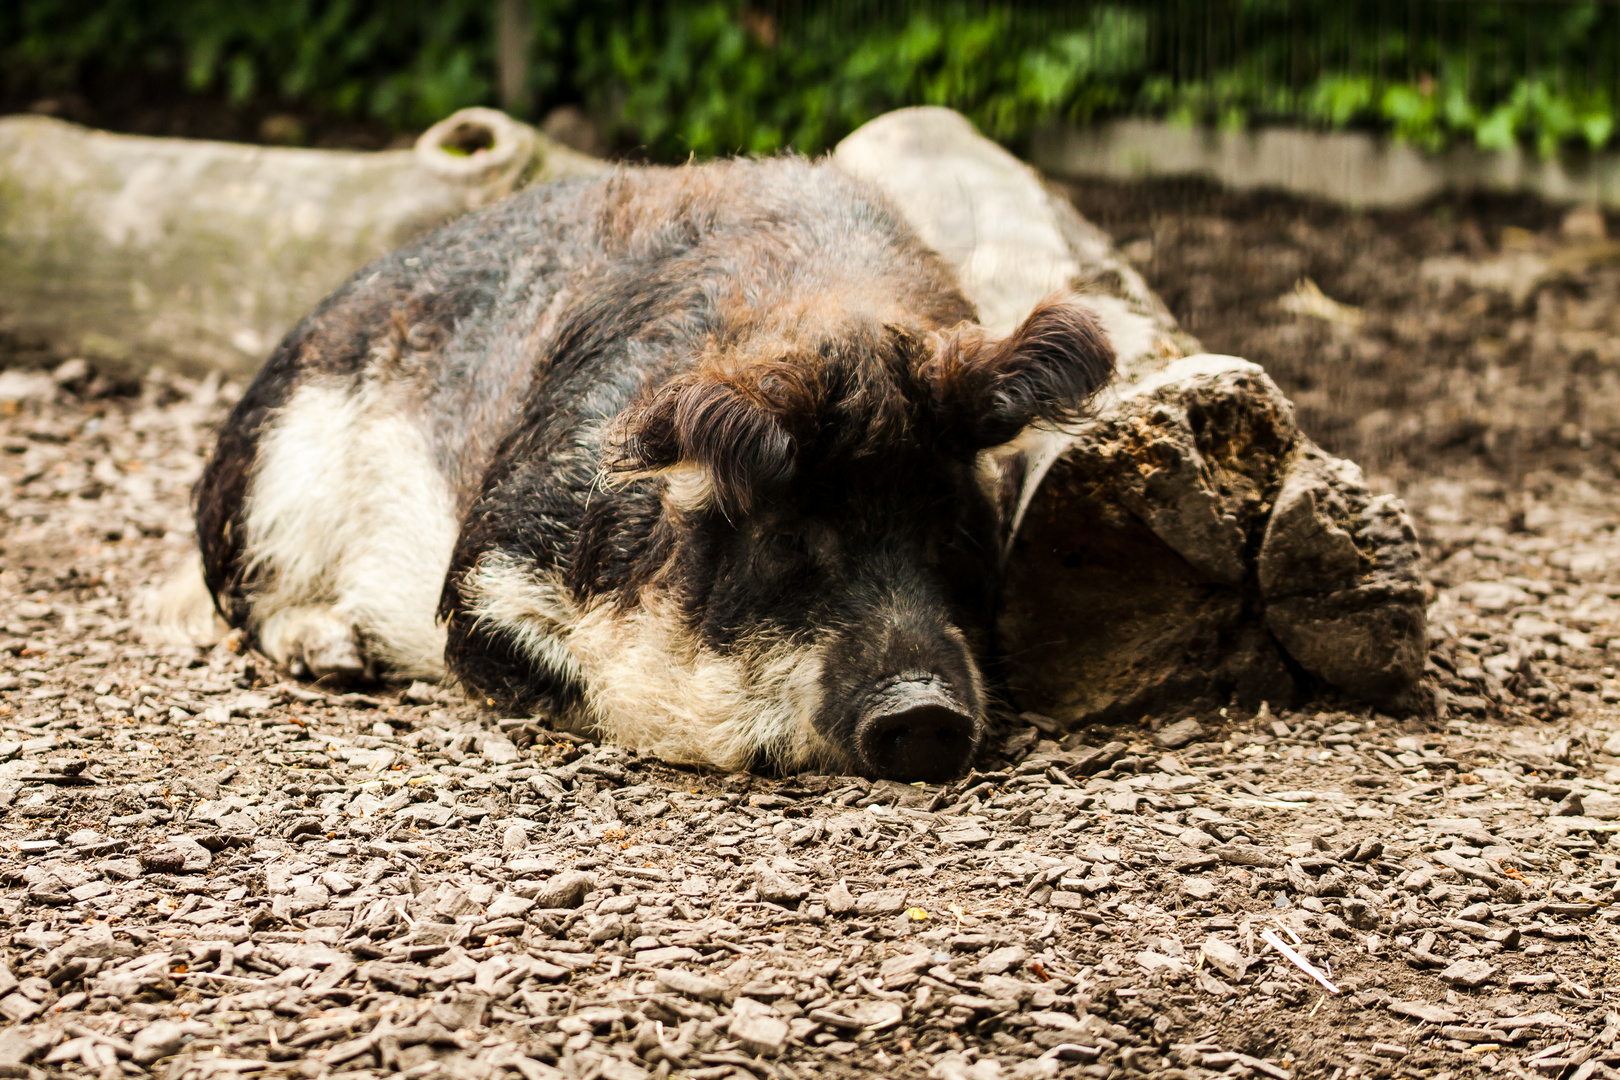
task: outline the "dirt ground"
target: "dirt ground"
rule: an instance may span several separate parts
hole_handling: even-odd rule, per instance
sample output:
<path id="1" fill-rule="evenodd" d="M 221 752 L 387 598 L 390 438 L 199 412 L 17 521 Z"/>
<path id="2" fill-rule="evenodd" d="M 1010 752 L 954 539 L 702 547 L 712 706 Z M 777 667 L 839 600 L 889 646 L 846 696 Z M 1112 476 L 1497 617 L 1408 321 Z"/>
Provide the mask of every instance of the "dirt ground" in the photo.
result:
<path id="1" fill-rule="evenodd" d="M 1420 519 L 1434 580 L 1432 677 L 1445 692 L 1441 718 L 1428 722 L 1319 708 L 1056 735 L 1033 725 L 1009 730 L 976 772 L 943 788 L 808 775 L 775 780 L 680 769 L 480 712 L 453 693 L 420 684 L 355 693 L 286 682 L 236 641 L 195 653 L 141 643 L 139 598 L 189 547 L 186 498 L 217 422 L 241 388 L 155 377 L 129 393 L 80 366 L 0 374 L 0 1076 L 317 1077 L 327 1073 L 541 1079 L 959 1077 L 1611 1077 L 1620 1065 L 1616 914 L 1620 820 L 1620 495 L 1605 408 L 1616 271 L 1597 221 L 1526 204 L 1452 205 L 1383 218 L 1171 187 L 1075 190 L 1080 207 L 1113 233 L 1207 346 L 1265 362 L 1297 400 L 1308 430 L 1332 448 L 1367 458 L 1376 485 L 1403 493 Z"/>

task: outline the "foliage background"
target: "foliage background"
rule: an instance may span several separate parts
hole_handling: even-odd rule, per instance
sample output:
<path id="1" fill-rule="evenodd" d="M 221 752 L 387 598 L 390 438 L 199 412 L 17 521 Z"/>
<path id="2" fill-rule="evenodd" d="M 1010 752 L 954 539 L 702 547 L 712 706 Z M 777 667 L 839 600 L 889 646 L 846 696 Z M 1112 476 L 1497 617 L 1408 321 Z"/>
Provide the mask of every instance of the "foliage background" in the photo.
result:
<path id="1" fill-rule="evenodd" d="M 1461 140 L 1498 148 L 1523 143 L 1548 156 L 1567 146 L 1602 147 L 1614 142 L 1620 86 L 1620 4 L 1550 0 L 1155 0 L 1002 4 L 889 0 L 648 2 L 644 0 L 522 0 L 530 25 L 519 97 L 498 102 L 498 0 L 282 0 L 269 4 L 187 0 L 9 0 L 0 6 L 0 101 L 12 109 L 59 97 L 114 116 L 120 95 L 209 103 L 246 115 L 292 114 L 314 123 L 346 121 L 404 134 L 468 104 L 499 104 L 533 117 L 560 103 L 583 107 L 615 148 L 666 161 L 731 152 L 820 151 L 873 115 L 909 103 L 959 108 L 989 134 L 1016 147 L 1043 123 L 1137 113 L 1235 127 L 1275 122 L 1372 127 L 1433 150 Z M 293 122 L 260 133 L 282 141 L 308 141 L 310 126 Z"/>

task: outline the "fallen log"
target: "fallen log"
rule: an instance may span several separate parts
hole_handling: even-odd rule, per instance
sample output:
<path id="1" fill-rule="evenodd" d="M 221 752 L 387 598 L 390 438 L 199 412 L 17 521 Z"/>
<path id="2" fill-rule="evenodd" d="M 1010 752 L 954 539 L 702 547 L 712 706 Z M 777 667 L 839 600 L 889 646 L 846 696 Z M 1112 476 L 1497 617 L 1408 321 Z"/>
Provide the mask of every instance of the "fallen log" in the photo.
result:
<path id="1" fill-rule="evenodd" d="M 425 131 L 413 149 L 374 153 L 259 147 L 208 141 L 113 135 L 42 117 L 0 118 L 0 330 L 62 356 L 81 356 L 110 372 L 137 373 L 158 364 L 196 377 L 211 371 L 249 377 L 278 339 L 354 270 L 417 235 L 532 181 L 596 172 L 606 164 L 568 150 L 495 110 L 469 108 Z"/>
<path id="2" fill-rule="evenodd" d="M 1371 494 L 1355 464 L 1326 454 L 1299 430 L 1289 401 L 1259 366 L 1233 357 L 1205 355 L 1103 235 L 1025 166 L 949 110 L 922 108 L 889 113 L 848 136 L 834 154 L 839 165 L 884 187 L 924 238 L 953 261 L 988 326 L 1009 328 L 1047 292 L 1072 285 L 1095 307 L 1119 354 L 1119 377 L 1090 420 L 1071 433 L 1046 433 L 989 465 L 1000 488 L 1005 529 L 1003 604 L 996 628 L 1003 672 L 1015 705 L 1071 725 L 1225 705 L 1291 704 L 1326 686 L 1389 711 L 1410 712 L 1433 707 L 1420 682 L 1426 653 L 1425 588 L 1413 524 L 1399 500 Z"/>

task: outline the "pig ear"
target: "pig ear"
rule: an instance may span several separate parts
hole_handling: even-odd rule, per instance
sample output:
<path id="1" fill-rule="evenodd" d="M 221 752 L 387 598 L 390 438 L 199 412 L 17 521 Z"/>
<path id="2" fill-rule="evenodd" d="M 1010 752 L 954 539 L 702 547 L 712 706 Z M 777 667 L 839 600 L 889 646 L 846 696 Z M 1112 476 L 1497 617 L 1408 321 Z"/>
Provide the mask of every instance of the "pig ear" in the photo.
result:
<path id="1" fill-rule="evenodd" d="M 725 371 L 700 370 L 682 375 L 659 388 L 648 400 L 625 411 L 610 428 L 606 471 L 624 481 L 653 475 L 682 480 L 681 489 L 710 491 L 719 510 L 729 516 L 747 514 L 759 492 L 783 485 L 792 475 L 796 456 L 795 420 L 804 415 L 808 396 L 804 383 L 790 367 L 779 364 L 752 364 Z M 702 481 L 692 484 L 694 470 L 702 473 Z"/>
<path id="2" fill-rule="evenodd" d="M 991 339 L 976 327 L 962 327 L 943 338 L 926 368 L 947 430 L 975 451 L 1012 441 L 1026 427 L 1039 421 L 1058 426 L 1081 418 L 1091 397 L 1114 375 L 1115 354 L 1093 315 L 1071 298 L 1048 298 L 1009 337 Z"/>

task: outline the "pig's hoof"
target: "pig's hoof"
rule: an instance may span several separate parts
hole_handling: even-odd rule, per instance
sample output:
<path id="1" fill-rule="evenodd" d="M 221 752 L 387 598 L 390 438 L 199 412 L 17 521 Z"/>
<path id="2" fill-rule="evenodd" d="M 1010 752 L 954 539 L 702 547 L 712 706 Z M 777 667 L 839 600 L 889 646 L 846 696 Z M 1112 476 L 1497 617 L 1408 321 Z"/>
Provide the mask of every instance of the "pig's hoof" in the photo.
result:
<path id="1" fill-rule="evenodd" d="M 259 635 L 261 646 L 269 657 L 295 677 L 339 681 L 363 680 L 370 677 L 370 670 L 360 646 L 357 629 L 352 622 L 328 608 L 302 607 L 278 613 L 266 621 Z"/>

